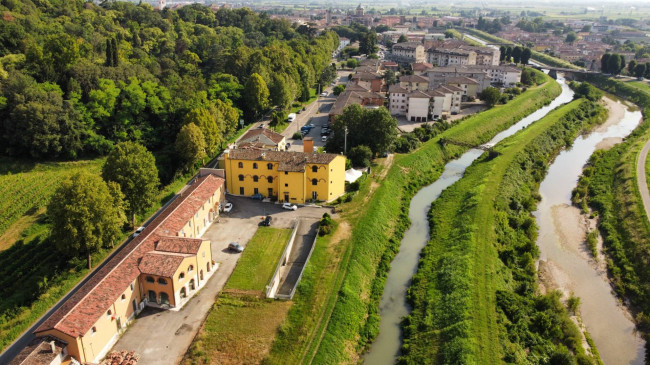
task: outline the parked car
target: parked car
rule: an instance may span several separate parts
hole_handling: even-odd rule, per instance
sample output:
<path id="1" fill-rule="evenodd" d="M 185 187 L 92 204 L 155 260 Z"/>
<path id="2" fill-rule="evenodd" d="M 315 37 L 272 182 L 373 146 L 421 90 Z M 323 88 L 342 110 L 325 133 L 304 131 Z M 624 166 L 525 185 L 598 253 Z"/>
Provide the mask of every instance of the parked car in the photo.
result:
<path id="1" fill-rule="evenodd" d="M 296 118 L 297 117 L 295 113 L 291 113 L 288 115 L 288 119 L 287 119 L 289 123 L 293 122 Z"/>
<path id="2" fill-rule="evenodd" d="M 267 215 L 264 219 L 260 224 L 263 226 L 270 226 L 271 221 L 272 219 L 270 215 Z"/>
<path id="3" fill-rule="evenodd" d="M 263 196 L 259 193 L 255 194 L 254 193 L 251 197 L 252 199 L 257 200 L 263 200 Z"/>
<path id="4" fill-rule="evenodd" d="M 236 242 L 232 242 L 228 244 L 228 249 L 236 252 L 241 253 L 244 249 L 245 248 Z"/>
<path id="5" fill-rule="evenodd" d="M 325 97 L 329 94 L 327 92 L 323 92 L 319 95 L 322 97 Z"/>
<path id="6" fill-rule="evenodd" d="M 310 123 L 304 126 L 311 128 L 310 129 L 315 127 L 316 126 L 312 123 Z"/>
<path id="7" fill-rule="evenodd" d="M 224 207 L 224 212 L 228 213 L 229 212 L 232 210 L 233 206 L 233 204 L 231 203 L 226 203 Z"/>
<path id="8" fill-rule="evenodd" d="M 133 236 L 134 238 L 141 234 L 142 232 L 145 228 L 146 227 L 138 227 L 134 233 L 133 232 Z"/>
<path id="9" fill-rule="evenodd" d="M 283 209 L 292 210 L 294 211 L 297 210 L 297 206 L 290 203 L 283 203 L 282 207 Z"/>
<path id="10" fill-rule="evenodd" d="M 326 142 L 328 137 L 325 135 L 321 137 L 321 141 L 324 142 Z"/>

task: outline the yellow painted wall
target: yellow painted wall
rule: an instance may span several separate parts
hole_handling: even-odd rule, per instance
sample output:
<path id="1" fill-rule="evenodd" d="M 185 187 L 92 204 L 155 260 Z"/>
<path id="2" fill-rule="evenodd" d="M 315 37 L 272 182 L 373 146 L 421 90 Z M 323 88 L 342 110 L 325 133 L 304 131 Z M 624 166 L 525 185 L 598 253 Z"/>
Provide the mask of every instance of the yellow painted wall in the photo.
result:
<path id="1" fill-rule="evenodd" d="M 103 349 L 107 346 L 113 337 L 118 333 L 117 320 L 112 318 L 115 314 L 114 306 L 111 304 L 111 308 L 107 308 L 104 312 L 87 333 L 82 336 L 81 341 L 86 358 L 86 361 L 91 361 L 101 353 Z M 108 314 L 109 309 L 111 311 L 111 315 Z M 93 327 L 95 330 L 93 333 Z"/>
<path id="2" fill-rule="evenodd" d="M 72 337 L 57 330 L 53 329 L 37 333 L 37 337 L 43 337 L 49 335 L 51 335 L 67 342 L 67 346 L 68 354 L 73 357 L 77 360 L 81 362 L 91 361 L 93 359 L 87 359 L 84 357 L 81 345 L 81 337 Z"/>
<path id="3" fill-rule="evenodd" d="M 209 265 L 209 272 L 214 270 L 212 263 L 212 253 L 211 248 L 210 241 L 204 240 L 201 245 L 196 257 L 197 263 L 197 267 L 198 271 L 203 270 L 204 276 L 205 281 L 205 276 L 208 272 L 208 263 Z"/>
<path id="4" fill-rule="evenodd" d="M 292 203 L 302 204 L 305 202 L 306 184 L 306 174 L 302 172 L 280 172 L 279 179 L 279 191 L 278 200 L 284 202 L 285 194 L 289 193 L 289 202 Z"/>
<path id="5" fill-rule="evenodd" d="M 177 270 L 173 276 L 173 289 L 175 293 L 180 292 L 181 287 L 187 284 L 192 278 L 196 278 L 197 273 L 199 268 L 196 256 L 192 256 L 184 259 Z M 187 270 L 191 264 L 193 266 L 193 270 L 191 272 Z M 185 274 L 183 279 L 180 279 L 181 272 Z M 198 287 L 198 281 L 197 284 Z"/>
<path id="6" fill-rule="evenodd" d="M 183 237 L 196 238 L 211 222 L 211 218 L 214 219 L 219 216 L 218 208 L 221 198 L 221 187 L 211 198 L 206 201 L 177 234 L 179 236 Z M 210 216 L 210 210 L 213 210 L 213 217 Z"/>
<path id="7" fill-rule="evenodd" d="M 328 198 L 326 201 L 332 200 L 344 194 L 345 192 L 345 156 L 339 155 L 329 164 L 330 172 L 330 176 L 329 177 L 330 181 Z"/>
<path id="8" fill-rule="evenodd" d="M 159 284 L 157 280 L 159 277 L 155 275 L 148 275 L 142 274 L 139 276 L 142 287 L 142 300 L 149 297 L 149 290 L 153 290 L 156 294 L 158 304 L 160 301 L 160 292 L 165 292 L 169 297 L 170 306 L 175 306 L 175 301 L 174 296 L 173 285 L 170 278 L 163 278 L 167 281 L 167 285 Z M 146 277 L 150 276 L 154 278 L 154 283 L 147 282 Z"/>

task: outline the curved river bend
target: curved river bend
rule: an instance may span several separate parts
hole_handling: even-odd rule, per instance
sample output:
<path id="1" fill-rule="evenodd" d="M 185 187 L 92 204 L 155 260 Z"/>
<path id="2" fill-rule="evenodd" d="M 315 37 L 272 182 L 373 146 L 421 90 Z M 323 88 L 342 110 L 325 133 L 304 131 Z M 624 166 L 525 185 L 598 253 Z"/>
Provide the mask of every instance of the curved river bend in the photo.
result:
<path id="1" fill-rule="evenodd" d="M 411 309 L 406 300 L 406 294 L 412 277 L 417 269 L 420 251 L 424 248 L 429 238 L 429 228 L 427 216 L 431 203 L 437 199 L 443 191 L 461 178 L 466 168 L 485 151 L 477 149 L 471 149 L 460 157 L 446 164 L 442 173 L 438 180 L 420 190 L 411 200 L 409 211 L 410 227 L 405 233 L 400 245 L 400 250 L 392 262 L 379 307 L 381 318 L 379 333 L 370 350 L 364 357 L 364 362 L 371 365 L 382 364 L 393 364 L 399 355 L 402 339 L 400 323 L 402 318 L 409 314 Z M 562 78 L 557 77 L 562 87 L 562 93 L 548 105 L 539 109 L 496 136 L 486 144 L 493 145 L 512 135 L 543 117 L 558 106 L 573 100 L 573 93 L 564 82 Z"/>
<path id="2" fill-rule="evenodd" d="M 566 293 L 572 292 L 581 299 L 580 312 L 584 325 L 591 336 L 605 364 L 644 364 L 644 341 L 636 334 L 634 324 L 613 294 L 604 269 L 599 269 L 591 259 L 583 243 L 584 228 L 580 218 L 578 209 L 571 206 L 571 193 L 576 186 L 583 167 L 600 143 L 607 138 L 620 138 L 628 136 L 639 123 L 642 116 L 640 111 L 630 111 L 626 109 L 622 117 L 603 131 L 599 128 L 590 134 L 578 137 L 569 150 L 562 151 L 553 162 L 540 186 L 539 192 L 542 197 L 535 215 L 539 229 L 537 244 L 540 249 L 540 260 L 547 269 L 555 285 Z"/>

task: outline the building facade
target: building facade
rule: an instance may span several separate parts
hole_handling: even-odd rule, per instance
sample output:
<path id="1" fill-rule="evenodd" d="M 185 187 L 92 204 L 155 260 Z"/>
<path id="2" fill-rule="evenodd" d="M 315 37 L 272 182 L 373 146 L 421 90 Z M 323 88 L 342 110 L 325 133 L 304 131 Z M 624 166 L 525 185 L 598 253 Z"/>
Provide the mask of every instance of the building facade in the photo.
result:
<path id="1" fill-rule="evenodd" d="M 341 155 L 322 153 L 284 152 L 234 149 L 224 153 L 225 161 L 226 185 L 229 193 L 234 195 L 247 196 L 258 194 L 270 198 L 277 198 L 278 201 L 302 204 L 308 201 L 330 201 L 339 197 L 345 192 L 345 157 Z"/>
<path id="2" fill-rule="evenodd" d="M 220 204 L 225 198 L 225 182 L 222 171 L 206 172 L 170 204 L 144 229 L 140 235 L 129 242 L 80 288 L 35 331 L 36 337 L 52 336 L 66 343 L 66 351 L 75 360 L 82 363 L 96 362 L 105 356 L 129 323 L 147 305 L 162 308 L 178 309 L 205 284 L 215 270 L 209 241 L 197 239 L 218 216 Z"/>
<path id="3" fill-rule="evenodd" d="M 392 50 L 390 55 L 391 60 L 401 64 L 420 63 L 426 61 L 426 57 L 424 47 L 421 43 L 415 42 L 406 42 L 404 43 L 398 43 L 392 46 Z"/>

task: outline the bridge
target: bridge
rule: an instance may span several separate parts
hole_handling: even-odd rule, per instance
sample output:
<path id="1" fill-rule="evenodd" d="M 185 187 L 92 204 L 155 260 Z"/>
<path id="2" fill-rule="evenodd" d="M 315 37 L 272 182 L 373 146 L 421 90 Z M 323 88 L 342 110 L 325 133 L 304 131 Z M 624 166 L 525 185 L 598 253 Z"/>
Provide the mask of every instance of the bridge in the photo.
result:
<path id="1" fill-rule="evenodd" d="M 492 152 L 494 146 L 489 144 L 485 144 L 477 145 L 466 142 L 456 140 L 448 138 L 442 138 L 437 142 L 443 146 L 448 144 L 460 146 L 467 147 L 474 149 L 477 149 L 490 152 L 491 150 Z"/>

